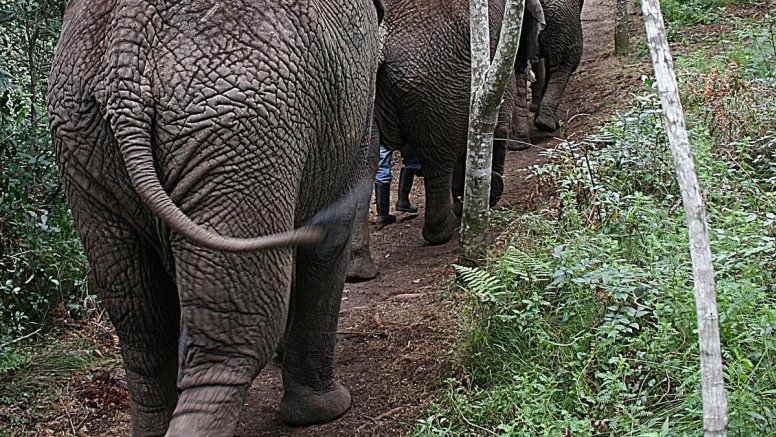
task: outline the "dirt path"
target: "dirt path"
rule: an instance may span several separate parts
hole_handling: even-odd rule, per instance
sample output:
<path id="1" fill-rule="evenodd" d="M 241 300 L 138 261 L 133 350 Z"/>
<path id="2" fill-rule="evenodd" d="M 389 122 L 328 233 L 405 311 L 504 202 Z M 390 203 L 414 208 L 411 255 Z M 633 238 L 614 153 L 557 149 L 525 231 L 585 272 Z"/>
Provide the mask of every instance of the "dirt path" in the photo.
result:
<path id="1" fill-rule="evenodd" d="M 451 264 L 457 260 L 458 235 L 449 244 L 429 247 L 421 237 L 422 215 L 400 214 L 398 223 L 379 230 L 373 227 L 372 238 L 373 257 L 381 272 L 377 279 L 369 282 L 346 285 L 341 311 L 337 370 L 339 378 L 352 392 L 354 407 L 340 419 L 330 424 L 302 429 L 287 428 L 280 424 L 277 407 L 281 396 L 280 368 L 273 362 L 263 371 L 250 390 L 237 430 L 237 436 L 385 436 L 406 435 L 429 401 L 435 398 L 435 389 L 445 377 L 446 357 L 452 353 L 455 317 L 453 305 L 444 301 L 452 274 Z M 582 15 L 585 43 L 583 60 L 567 89 L 567 97 L 559 109 L 559 118 L 568 121 L 563 134 L 579 138 L 611 114 L 613 103 L 623 102 L 629 91 L 640 86 L 641 72 L 649 72 L 648 58 L 620 60 L 610 55 L 613 51 L 612 0 L 587 0 Z M 524 211 L 534 183 L 525 181 L 525 168 L 539 161 L 539 151 L 557 144 L 557 139 L 545 137 L 533 148 L 524 152 L 510 152 L 507 159 L 506 186 L 501 207 Z M 422 182 L 417 180 L 411 198 L 424 209 Z M 638 22 L 631 26 L 632 42 L 644 32 L 638 16 L 631 16 Z M 392 199 L 396 199 L 396 182 Z"/>

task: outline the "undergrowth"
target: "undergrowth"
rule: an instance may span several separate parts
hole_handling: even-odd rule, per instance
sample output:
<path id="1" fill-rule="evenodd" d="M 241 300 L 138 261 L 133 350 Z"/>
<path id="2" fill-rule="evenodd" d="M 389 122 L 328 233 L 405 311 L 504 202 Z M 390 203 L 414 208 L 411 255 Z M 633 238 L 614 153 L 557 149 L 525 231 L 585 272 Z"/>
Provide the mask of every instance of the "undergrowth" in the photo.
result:
<path id="1" fill-rule="evenodd" d="M 127 408 L 127 397 L 125 388 L 118 378 L 123 376 L 120 367 L 120 351 L 117 338 L 109 326 L 100 323 L 100 317 L 86 323 L 76 324 L 60 321 L 51 332 L 41 335 L 39 344 L 17 347 L 0 366 L 0 437 L 18 437 L 36 435 L 97 435 L 92 432 L 93 422 L 107 424 L 118 411 Z M 121 434 L 118 429 L 113 435 Z"/>
<path id="2" fill-rule="evenodd" d="M 660 0 L 661 10 L 663 14 L 666 24 L 669 28 L 673 26 L 707 24 L 717 21 L 724 15 L 726 6 L 741 2 L 741 0 Z"/>
<path id="3" fill-rule="evenodd" d="M 462 358 L 465 373 L 446 381 L 445 396 L 433 404 L 428 415 L 416 424 L 414 436 L 699 436 L 703 434 L 698 342 L 687 231 L 658 97 L 652 88 L 633 98 L 629 108 L 619 112 L 595 134 L 580 142 L 567 141 L 548 153 L 549 163 L 534 168 L 532 175 L 556 186 L 556 195 L 543 211 L 518 217 L 508 247 L 483 268 L 456 267 L 471 304 L 468 330 Z M 776 124 L 776 94 L 771 76 L 754 61 L 731 61 L 732 56 L 753 49 L 739 40 L 725 53 L 699 63 L 677 60 L 697 171 L 706 202 L 715 271 L 722 349 L 729 409 L 729 436 L 776 436 L 776 230 L 776 138 L 772 129 Z"/>
<path id="4" fill-rule="evenodd" d="M 88 265 L 60 186 L 53 148 L 48 131 L 45 101 L 48 72 L 59 30 L 65 2 L 60 0 L 43 2 L 19 0 L 15 1 L 0 1 L 0 376 L 7 360 L 13 361 L 10 349 L 32 333 L 45 331 L 54 318 L 51 314 L 82 308 L 83 301 L 89 297 Z"/>

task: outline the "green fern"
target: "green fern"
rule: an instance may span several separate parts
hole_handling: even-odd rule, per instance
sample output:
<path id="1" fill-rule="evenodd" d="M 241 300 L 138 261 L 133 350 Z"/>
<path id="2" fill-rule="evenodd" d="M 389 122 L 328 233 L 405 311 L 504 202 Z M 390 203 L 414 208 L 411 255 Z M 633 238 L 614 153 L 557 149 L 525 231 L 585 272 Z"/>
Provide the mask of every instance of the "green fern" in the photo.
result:
<path id="1" fill-rule="evenodd" d="M 537 258 L 530 255 L 513 246 L 509 246 L 506 250 L 502 258 L 499 263 L 500 276 L 503 278 L 512 278 L 532 284 L 548 282 L 551 278 L 551 273 Z"/>
<path id="2" fill-rule="evenodd" d="M 484 269 L 476 267 L 468 267 L 454 264 L 453 266 L 458 274 L 461 282 L 466 289 L 477 297 L 482 302 L 497 302 L 506 290 L 506 286 L 499 277 L 492 274 Z"/>

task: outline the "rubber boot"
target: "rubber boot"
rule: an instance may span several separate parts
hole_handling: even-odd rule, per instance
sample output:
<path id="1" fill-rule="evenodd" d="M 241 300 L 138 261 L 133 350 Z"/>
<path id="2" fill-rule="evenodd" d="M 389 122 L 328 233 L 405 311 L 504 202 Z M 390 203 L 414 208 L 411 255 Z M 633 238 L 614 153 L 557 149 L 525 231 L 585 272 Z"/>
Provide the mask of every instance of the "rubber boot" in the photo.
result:
<path id="1" fill-rule="evenodd" d="M 398 191 L 398 199 L 395 208 L 398 211 L 413 213 L 418 212 L 418 206 L 410 202 L 409 197 L 413 182 L 416 169 L 402 168 L 400 175 Z"/>
<path id="2" fill-rule="evenodd" d="M 392 224 L 396 222 L 396 216 L 389 214 L 390 196 L 390 184 L 375 183 L 375 201 L 378 213 L 377 224 L 382 227 Z"/>

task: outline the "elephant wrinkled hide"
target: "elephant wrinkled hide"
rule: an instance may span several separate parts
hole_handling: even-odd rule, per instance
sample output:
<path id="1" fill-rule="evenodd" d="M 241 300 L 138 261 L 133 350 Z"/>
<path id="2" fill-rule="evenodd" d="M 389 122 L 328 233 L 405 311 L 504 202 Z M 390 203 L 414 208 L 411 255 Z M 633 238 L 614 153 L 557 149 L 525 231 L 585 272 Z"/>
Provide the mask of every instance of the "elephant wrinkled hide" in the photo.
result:
<path id="1" fill-rule="evenodd" d="M 469 4 L 467 0 L 451 0 L 442 2 L 430 0 L 384 0 L 385 16 L 380 28 L 381 42 L 381 64 L 378 70 L 375 118 L 379 133 L 379 143 L 393 150 L 402 149 L 419 158 L 422 167 L 426 201 L 423 238 L 431 244 L 443 244 L 450 240 L 458 223 L 455 212 L 459 210 L 464 188 L 465 154 L 467 142 L 471 83 L 469 23 Z M 498 184 L 504 171 L 504 161 L 516 91 L 515 78 L 511 78 L 504 95 L 495 132 L 493 164 L 493 177 L 495 190 L 491 190 L 491 206 L 499 200 L 503 186 Z M 369 257 L 367 213 L 360 213 L 356 225 L 356 235 L 367 236 L 354 239 L 349 280 L 371 279 L 378 273 Z M 529 54 L 538 52 L 538 31 L 543 20 L 539 0 L 528 0 L 517 62 L 527 66 Z M 505 0 L 489 0 L 491 52 L 496 52 Z M 368 209 L 368 202 L 363 202 L 360 207 Z"/>
<path id="2" fill-rule="evenodd" d="M 530 111 L 535 113 L 534 124 L 540 131 L 553 132 L 559 127 L 557 110 L 571 76 L 580 63 L 583 51 L 583 38 L 581 22 L 581 9 L 584 3 L 579 0 L 542 0 L 543 9 L 546 25 L 539 35 L 539 47 L 538 58 L 530 61 L 536 80 L 531 84 L 532 96 Z M 526 87 L 527 79 L 524 65 L 516 65 L 517 99 L 511 128 L 509 150 L 522 150 L 530 147 L 528 110 L 526 106 L 527 92 Z"/>
<path id="3" fill-rule="evenodd" d="M 282 339 L 284 395 L 280 408 L 282 419 L 291 425 L 306 425 L 335 419 L 350 407 L 350 393 L 333 378 L 333 362 L 337 320 L 347 264 L 352 218 L 371 170 L 370 131 L 377 64 L 379 0 L 334 0 L 286 2 L 275 0 L 201 1 L 73 0 L 68 3 L 51 75 L 48 102 L 50 125 L 63 184 L 101 296 L 120 339 L 131 403 L 132 435 L 232 435 L 248 387 Z M 301 242 L 281 235 L 304 226 L 334 230 L 315 235 L 320 244 L 296 248 L 288 246 Z M 280 234 L 282 238 L 257 251 L 233 252 L 242 243 Z M 181 325 L 185 326 L 179 380 L 178 339 Z"/>

